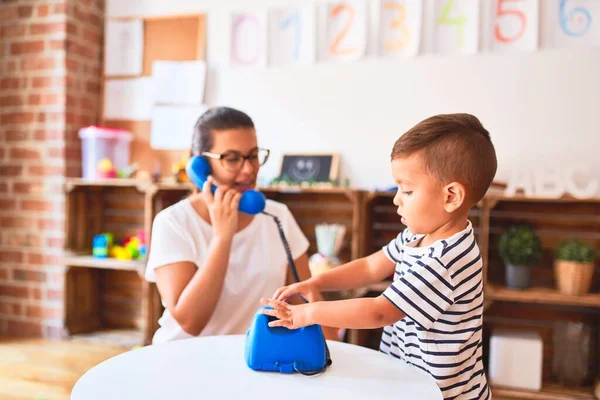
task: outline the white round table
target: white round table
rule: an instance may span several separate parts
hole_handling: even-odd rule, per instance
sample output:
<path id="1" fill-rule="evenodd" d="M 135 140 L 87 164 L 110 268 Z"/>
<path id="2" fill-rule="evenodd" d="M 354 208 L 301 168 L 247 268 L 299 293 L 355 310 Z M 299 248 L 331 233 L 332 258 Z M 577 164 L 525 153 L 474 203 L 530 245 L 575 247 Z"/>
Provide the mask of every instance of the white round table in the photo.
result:
<path id="1" fill-rule="evenodd" d="M 74 385 L 71 400 L 118 399 L 169 399 L 211 399 L 216 398 L 237 399 L 300 399 L 304 400 L 327 399 L 362 399 L 384 398 L 403 399 L 442 399 L 441 392 L 431 377 L 422 371 L 388 355 L 363 347 L 337 342 L 328 342 L 333 363 L 323 374 L 311 377 L 301 375 L 254 371 L 247 367 L 244 356 L 245 335 L 194 338 L 140 348 L 116 356 L 101 363 L 85 373 Z"/>

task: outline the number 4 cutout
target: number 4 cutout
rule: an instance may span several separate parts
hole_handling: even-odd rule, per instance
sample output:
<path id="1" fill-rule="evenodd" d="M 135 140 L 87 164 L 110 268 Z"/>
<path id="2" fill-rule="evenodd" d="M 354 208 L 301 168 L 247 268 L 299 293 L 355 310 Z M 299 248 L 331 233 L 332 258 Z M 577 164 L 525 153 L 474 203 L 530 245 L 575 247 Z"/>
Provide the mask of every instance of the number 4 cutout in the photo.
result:
<path id="1" fill-rule="evenodd" d="M 435 0 L 434 43 L 435 52 L 443 54 L 469 54 L 476 53 L 478 49 L 479 23 L 479 0 Z"/>

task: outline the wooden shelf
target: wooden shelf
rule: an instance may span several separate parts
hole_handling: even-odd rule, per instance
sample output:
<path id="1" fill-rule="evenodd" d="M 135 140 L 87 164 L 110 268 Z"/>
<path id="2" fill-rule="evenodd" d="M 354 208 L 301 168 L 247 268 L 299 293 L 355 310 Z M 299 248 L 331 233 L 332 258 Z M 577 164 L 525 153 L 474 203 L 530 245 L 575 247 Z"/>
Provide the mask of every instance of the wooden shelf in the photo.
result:
<path id="1" fill-rule="evenodd" d="M 503 398 L 528 399 L 541 400 L 591 400 L 595 399 L 592 387 L 574 388 L 570 388 L 564 387 L 558 384 L 549 383 L 547 384 L 543 384 L 541 391 L 532 391 L 500 387 L 492 387 L 492 394 L 494 398 L 500 397 Z"/>
<path id="2" fill-rule="evenodd" d="M 488 200 L 499 201 L 506 201 L 529 202 L 539 202 L 562 203 L 596 203 L 600 202 L 600 197 L 592 198 L 584 198 L 582 199 L 571 196 L 564 196 L 560 198 L 555 198 L 536 196 L 526 196 L 519 194 L 512 196 L 507 196 L 501 193 L 492 193 L 488 192 L 484 198 Z"/>
<path id="3" fill-rule="evenodd" d="M 485 294 L 486 301 L 506 301 L 526 303 L 549 304 L 572 306 L 597 307 L 600 308 L 600 293 L 590 293 L 578 296 L 566 295 L 559 292 L 555 289 L 540 287 L 534 287 L 523 290 L 514 290 L 504 286 L 489 284 L 488 282 Z"/>
<path id="4" fill-rule="evenodd" d="M 66 191 L 70 191 L 77 187 L 131 187 L 136 189 L 141 192 L 145 192 L 153 187 L 153 183 L 148 181 L 133 179 L 124 179 L 118 178 L 110 179 L 90 180 L 79 178 L 68 178 L 65 183 L 65 187 Z"/>
<path id="5" fill-rule="evenodd" d="M 64 256 L 64 261 L 66 266 L 77 267 L 84 267 L 106 269 L 131 271 L 140 272 L 145 270 L 146 260 L 121 260 L 113 258 L 98 258 L 88 255 L 80 255 L 69 253 Z"/>

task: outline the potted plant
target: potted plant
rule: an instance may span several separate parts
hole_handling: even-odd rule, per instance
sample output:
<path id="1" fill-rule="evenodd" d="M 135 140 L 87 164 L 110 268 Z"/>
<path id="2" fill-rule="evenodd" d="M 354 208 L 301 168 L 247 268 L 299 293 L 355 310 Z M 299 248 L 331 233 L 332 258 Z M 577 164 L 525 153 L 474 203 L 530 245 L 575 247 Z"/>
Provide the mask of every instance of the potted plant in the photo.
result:
<path id="1" fill-rule="evenodd" d="M 541 258 L 542 250 L 541 242 L 539 237 L 531 227 L 527 225 L 521 225 L 510 227 L 500 235 L 499 248 L 500 256 L 505 264 L 506 268 L 506 283 L 509 288 L 518 289 L 525 289 L 529 287 L 531 283 L 531 266 L 538 264 Z"/>
<path id="2" fill-rule="evenodd" d="M 591 245 L 575 240 L 567 240 L 558 247 L 555 252 L 555 256 L 554 269 L 558 290 L 562 293 L 570 295 L 579 295 L 587 293 L 590 289 L 597 256 L 597 252 Z"/>

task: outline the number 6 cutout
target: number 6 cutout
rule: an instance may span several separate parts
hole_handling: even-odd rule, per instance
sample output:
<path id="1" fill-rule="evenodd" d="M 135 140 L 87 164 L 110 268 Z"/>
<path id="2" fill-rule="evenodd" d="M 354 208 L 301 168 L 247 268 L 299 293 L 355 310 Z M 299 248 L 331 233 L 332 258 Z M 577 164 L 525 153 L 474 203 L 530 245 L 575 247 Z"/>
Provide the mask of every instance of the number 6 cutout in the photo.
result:
<path id="1" fill-rule="evenodd" d="M 366 50 L 367 36 L 366 24 L 367 20 L 366 5 L 363 0 L 354 0 L 331 3 L 327 5 L 326 26 L 325 59 L 332 61 L 352 61 L 358 59 L 363 56 Z"/>

